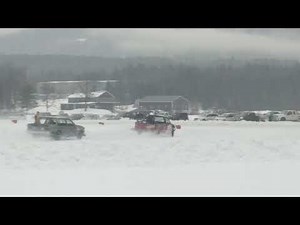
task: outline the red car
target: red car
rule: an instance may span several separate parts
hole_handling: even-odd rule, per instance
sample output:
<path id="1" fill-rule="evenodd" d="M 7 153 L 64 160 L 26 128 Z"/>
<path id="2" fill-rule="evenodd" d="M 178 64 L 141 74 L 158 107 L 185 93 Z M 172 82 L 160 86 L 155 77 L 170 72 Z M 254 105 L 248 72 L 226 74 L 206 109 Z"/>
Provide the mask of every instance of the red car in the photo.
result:
<path id="1" fill-rule="evenodd" d="M 173 138 L 176 128 L 181 130 L 181 126 L 180 125 L 176 125 L 176 126 L 170 122 L 169 118 L 159 115 L 147 115 L 145 119 L 136 121 L 135 123 L 135 127 L 134 129 L 139 133 L 141 133 L 145 131 L 149 131 L 154 132 L 158 134 L 163 133 L 169 133 Z"/>

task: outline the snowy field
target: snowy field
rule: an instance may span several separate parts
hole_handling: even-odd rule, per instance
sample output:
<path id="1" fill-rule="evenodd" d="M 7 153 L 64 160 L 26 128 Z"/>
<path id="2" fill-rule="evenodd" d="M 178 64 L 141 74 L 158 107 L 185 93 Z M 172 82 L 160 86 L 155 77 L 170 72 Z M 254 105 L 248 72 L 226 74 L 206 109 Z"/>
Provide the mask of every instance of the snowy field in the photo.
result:
<path id="1" fill-rule="evenodd" d="M 51 195 L 99 195 L 103 196 L 118 195 L 182 196 L 267 195 L 300 195 L 300 128 L 300 123 L 292 122 L 257 122 L 181 121 L 174 124 L 181 124 L 182 130 L 176 130 L 174 137 L 151 134 L 143 134 L 139 135 L 131 129 L 134 125 L 134 121 L 125 119 L 115 121 L 103 119 L 104 125 L 99 125 L 98 121 L 86 120 L 75 122 L 86 127 L 87 136 L 80 140 L 75 139 L 55 141 L 47 137 L 34 137 L 26 132 L 26 120 L 19 120 L 17 124 L 12 123 L 9 119 L 0 119 L 0 195 L 28 195 L 32 196 Z"/>

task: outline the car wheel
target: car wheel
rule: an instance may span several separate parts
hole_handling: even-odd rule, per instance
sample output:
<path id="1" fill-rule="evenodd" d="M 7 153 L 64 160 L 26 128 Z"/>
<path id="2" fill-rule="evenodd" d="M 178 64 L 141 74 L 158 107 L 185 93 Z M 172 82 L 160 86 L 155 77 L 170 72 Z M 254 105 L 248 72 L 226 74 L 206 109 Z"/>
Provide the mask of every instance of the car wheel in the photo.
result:
<path id="1" fill-rule="evenodd" d="M 56 140 L 60 140 L 62 133 L 62 132 L 58 130 L 59 131 L 53 132 L 52 133 L 52 137 Z"/>
<path id="2" fill-rule="evenodd" d="M 282 121 L 286 121 L 286 119 L 287 118 L 283 117 L 279 120 Z"/>

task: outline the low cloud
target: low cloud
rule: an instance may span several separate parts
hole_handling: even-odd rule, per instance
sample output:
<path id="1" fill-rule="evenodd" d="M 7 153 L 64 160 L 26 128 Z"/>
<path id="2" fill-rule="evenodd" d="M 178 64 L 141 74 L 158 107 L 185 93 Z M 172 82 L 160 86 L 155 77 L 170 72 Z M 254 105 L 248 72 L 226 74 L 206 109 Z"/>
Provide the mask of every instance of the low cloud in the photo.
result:
<path id="1" fill-rule="evenodd" d="M 5 36 L 13 34 L 19 33 L 25 29 L 20 29 L 6 28 L 0 28 L 0 37 L 3 36 Z"/>
<path id="2" fill-rule="evenodd" d="M 0 29 L 0 52 L 8 53 L 24 53 L 33 54 L 37 53 L 52 54 L 96 55 L 114 57 L 123 56 L 127 57 L 138 56 L 172 56 L 192 54 L 201 54 L 207 52 L 213 52 L 217 54 L 230 55 L 241 52 L 258 55 L 267 55 L 273 57 L 290 57 L 299 59 L 300 53 L 300 34 L 299 29 Z M 78 42 L 86 44 L 81 46 Z"/>

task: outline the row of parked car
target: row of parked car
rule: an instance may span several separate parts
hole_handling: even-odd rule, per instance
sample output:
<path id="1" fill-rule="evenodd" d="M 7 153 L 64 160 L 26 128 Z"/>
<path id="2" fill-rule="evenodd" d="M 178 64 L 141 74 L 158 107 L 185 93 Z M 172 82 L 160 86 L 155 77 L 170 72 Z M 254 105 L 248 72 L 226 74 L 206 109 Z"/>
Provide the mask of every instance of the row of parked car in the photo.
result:
<path id="1" fill-rule="evenodd" d="M 258 121 L 256 122 L 263 121 L 300 121 L 300 113 L 296 110 L 285 110 L 283 111 L 278 111 L 256 112 L 239 112 L 221 113 L 223 114 L 215 113 L 207 113 L 203 115 L 202 115 L 198 118 L 193 119 L 195 120 L 208 121 L 212 120 L 219 121 L 239 121 L 243 120 L 248 121 Z"/>
<path id="2" fill-rule="evenodd" d="M 193 120 L 208 121 L 238 121 L 242 120 L 249 121 L 300 121 L 300 113 L 296 110 L 285 110 L 283 111 L 253 111 L 231 112 L 226 112 L 216 111 L 212 112 L 207 111 L 203 112 L 196 118 Z M 167 112 L 160 110 L 143 111 L 135 110 L 128 113 L 121 114 L 115 115 L 109 115 L 101 117 L 102 119 L 111 120 L 118 120 L 123 117 L 127 117 L 131 119 L 138 120 L 144 118 L 151 113 L 153 114 L 160 115 L 164 116 L 172 120 L 189 120 L 189 115 L 186 113 L 180 113 L 170 114 Z M 75 114 L 69 115 L 61 112 L 59 116 L 64 116 L 69 118 L 73 120 L 79 120 L 84 117 L 87 119 L 100 119 L 99 115 L 91 115 Z M 44 113 L 40 112 L 41 116 L 50 116 L 51 114 Z"/>
<path id="3" fill-rule="evenodd" d="M 239 121 L 243 120 L 248 121 L 258 121 L 256 122 L 263 121 L 300 121 L 300 113 L 296 110 L 286 110 L 282 111 L 259 111 L 225 112 L 206 112 L 202 113 L 199 117 L 193 120 L 208 121 L 214 120 L 217 121 Z M 189 115 L 186 113 L 182 113 L 170 114 L 161 110 L 155 110 L 147 111 L 136 110 L 129 112 L 122 115 L 119 117 L 125 117 L 136 120 L 142 119 L 146 117 L 150 113 L 162 115 L 172 120 L 189 120 Z"/>

